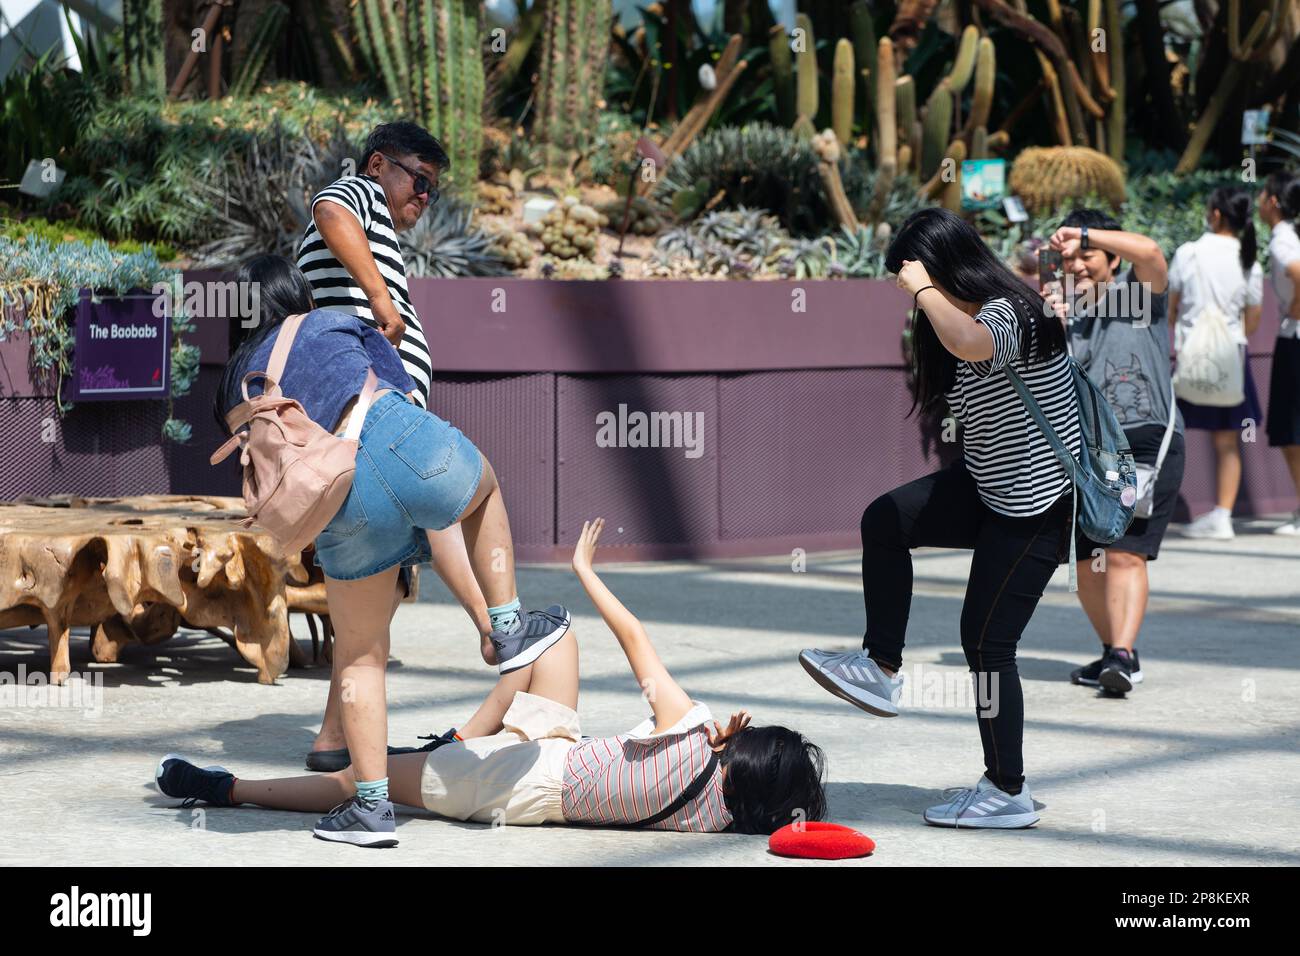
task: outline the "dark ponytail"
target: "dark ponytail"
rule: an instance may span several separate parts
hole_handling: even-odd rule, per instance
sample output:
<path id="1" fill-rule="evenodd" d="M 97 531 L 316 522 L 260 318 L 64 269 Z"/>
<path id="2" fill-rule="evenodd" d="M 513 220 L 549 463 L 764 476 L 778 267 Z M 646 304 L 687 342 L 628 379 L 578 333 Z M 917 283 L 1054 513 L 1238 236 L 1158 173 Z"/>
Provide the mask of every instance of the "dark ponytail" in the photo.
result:
<path id="1" fill-rule="evenodd" d="M 1224 224 L 1240 239 L 1240 259 L 1243 272 L 1249 273 L 1256 260 L 1258 249 L 1253 213 L 1253 205 L 1250 193 L 1246 188 L 1239 186 L 1220 186 L 1213 191 L 1208 201 L 1208 210 L 1219 212 Z"/>

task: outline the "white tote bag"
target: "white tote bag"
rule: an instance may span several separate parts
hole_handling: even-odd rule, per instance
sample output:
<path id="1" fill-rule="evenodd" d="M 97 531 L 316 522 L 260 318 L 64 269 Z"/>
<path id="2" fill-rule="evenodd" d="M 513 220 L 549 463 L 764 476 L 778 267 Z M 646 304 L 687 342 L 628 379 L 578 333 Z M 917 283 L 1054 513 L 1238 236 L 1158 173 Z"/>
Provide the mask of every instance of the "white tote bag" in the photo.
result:
<path id="1" fill-rule="evenodd" d="M 1234 334 L 1224 313 L 1210 297 L 1192 252 L 1191 267 L 1200 295 L 1200 309 L 1189 317 L 1190 329 L 1177 353 L 1173 382 L 1175 393 L 1179 398 L 1196 405 L 1216 407 L 1232 407 L 1244 402 L 1244 367 L 1241 346 L 1245 344 L 1239 334 Z"/>

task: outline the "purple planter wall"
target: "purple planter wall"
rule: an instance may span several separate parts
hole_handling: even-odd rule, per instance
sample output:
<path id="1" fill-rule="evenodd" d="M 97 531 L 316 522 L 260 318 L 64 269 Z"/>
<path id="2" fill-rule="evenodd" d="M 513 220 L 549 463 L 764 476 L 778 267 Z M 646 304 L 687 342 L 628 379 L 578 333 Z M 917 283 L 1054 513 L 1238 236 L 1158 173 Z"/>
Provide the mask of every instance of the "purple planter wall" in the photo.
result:
<path id="1" fill-rule="evenodd" d="M 567 282 L 508 279 L 416 280 L 410 286 L 439 370 L 431 388 L 431 406 L 470 435 L 491 460 L 505 491 L 518 554 L 522 560 L 567 559 L 583 519 L 600 514 L 608 519 L 607 548 L 616 557 L 722 556 L 857 547 L 860 512 L 875 495 L 940 465 L 958 449 L 924 438 L 909 409 L 898 341 L 910 301 L 889 282 Z M 153 492 L 238 494 L 238 470 L 232 459 L 213 469 L 206 458 L 222 438 L 208 408 L 228 350 L 224 320 L 197 321 L 204 366 L 193 394 L 176 402 L 176 414 L 195 428 L 190 445 L 158 447 L 164 406 L 148 402 L 81 405 L 60 425 L 55 443 L 39 443 L 39 421 L 52 414 L 53 402 L 27 379 L 22 340 L 0 344 L 0 498 L 23 493 L 119 494 Z M 621 404 L 631 411 L 703 413 L 702 454 L 689 458 L 684 448 L 599 447 L 597 413 L 616 412 Z M 1262 430 L 1247 450 L 1239 514 L 1273 513 L 1294 508 L 1293 490 L 1279 454 L 1268 447 Z M 1207 434 L 1191 432 L 1179 519 L 1212 505 L 1215 473 Z M 1266 397 L 1277 307 L 1266 290 L 1265 322 L 1250 344 L 1256 383 Z"/>

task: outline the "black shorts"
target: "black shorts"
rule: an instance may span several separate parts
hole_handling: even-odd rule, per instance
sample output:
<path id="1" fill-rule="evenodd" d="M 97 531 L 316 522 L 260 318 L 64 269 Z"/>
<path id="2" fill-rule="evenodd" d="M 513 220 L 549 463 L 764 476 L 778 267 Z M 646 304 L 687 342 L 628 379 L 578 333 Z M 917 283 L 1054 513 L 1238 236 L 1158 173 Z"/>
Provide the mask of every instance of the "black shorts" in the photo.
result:
<path id="1" fill-rule="evenodd" d="M 1104 546 L 1092 541 L 1080 532 L 1075 536 L 1079 561 L 1090 561 L 1096 549 L 1118 550 L 1141 555 L 1152 561 L 1157 558 L 1159 548 L 1175 509 L 1183 475 L 1185 459 L 1185 444 L 1183 434 L 1175 431 L 1156 481 L 1153 512 L 1150 518 L 1135 518 L 1124 536 L 1112 544 Z M 1157 425 L 1144 425 L 1124 430 L 1136 461 L 1154 466 L 1166 427 Z"/>
<path id="2" fill-rule="evenodd" d="M 1272 361 L 1267 416 L 1267 434 L 1270 447 L 1282 447 L 1300 444 L 1300 339 L 1278 337 Z"/>

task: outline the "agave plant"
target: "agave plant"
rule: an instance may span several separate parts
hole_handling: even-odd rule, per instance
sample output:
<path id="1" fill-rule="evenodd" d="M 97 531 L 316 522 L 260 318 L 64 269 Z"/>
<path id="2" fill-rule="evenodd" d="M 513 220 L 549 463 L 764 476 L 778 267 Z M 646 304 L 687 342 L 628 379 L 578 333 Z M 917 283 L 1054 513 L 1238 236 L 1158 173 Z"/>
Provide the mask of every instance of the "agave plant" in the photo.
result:
<path id="1" fill-rule="evenodd" d="M 855 231 L 841 225 L 841 231 L 834 236 L 834 265 L 830 272 L 856 278 L 878 278 L 889 274 L 884 262 L 890 227 L 886 222 L 874 227 L 860 225 Z"/>
<path id="2" fill-rule="evenodd" d="M 497 276 L 510 274 L 509 268 L 493 249 L 495 238 L 474 224 L 472 208 L 455 197 L 446 196 L 428 210 L 413 228 L 398 235 L 408 275 L 447 278 L 462 276 Z"/>
<path id="3" fill-rule="evenodd" d="M 791 240 L 782 253 L 777 264 L 780 271 L 786 276 L 796 279 L 814 279 L 825 278 L 830 273 L 834 254 L 834 241 L 829 237 L 821 237 L 814 239 L 796 238 Z"/>

